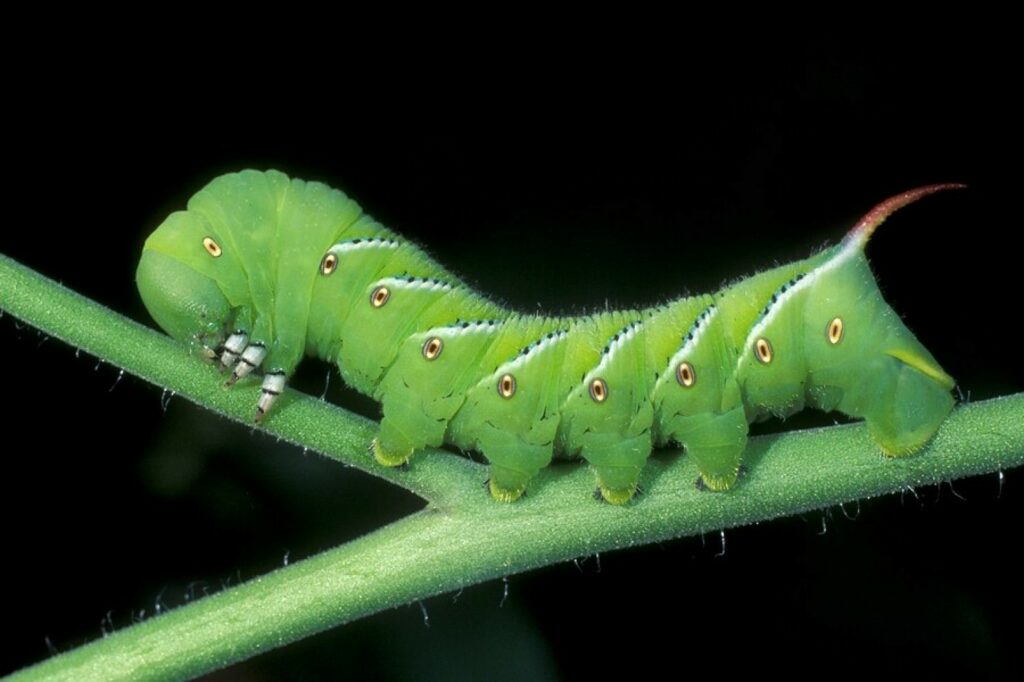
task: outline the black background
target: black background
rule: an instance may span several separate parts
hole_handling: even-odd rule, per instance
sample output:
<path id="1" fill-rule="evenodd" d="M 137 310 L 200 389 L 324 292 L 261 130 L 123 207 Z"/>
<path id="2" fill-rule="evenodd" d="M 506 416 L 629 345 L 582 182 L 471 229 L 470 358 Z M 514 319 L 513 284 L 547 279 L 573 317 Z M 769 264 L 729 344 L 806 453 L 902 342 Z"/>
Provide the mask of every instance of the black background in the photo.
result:
<path id="1" fill-rule="evenodd" d="M 1021 390 L 1019 319 L 1020 115 L 1009 102 L 1020 81 L 1015 55 L 992 40 L 984 50 L 937 38 L 919 45 L 808 42 L 780 54 L 767 45 L 715 52 L 668 50 L 623 61 L 575 55 L 548 66 L 447 64 L 392 72 L 340 57 L 290 63 L 288 77 L 269 78 L 238 65 L 133 73 L 129 57 L 93 58 L 85 51 L 45 75 L 17 75 L 8 92 L 6 212 L 0 251 L 119 312 L 151 325 L 134 288 L 133 271 L 146 235 L 211 177 L 244 167 L 273 168 L 344 189 L 382 222 L 417 242 L 477 287 L 523 310 L 579 312 L 605 306 L 637 306 L 713 289 L 725 281 L 834 243 L 873 204 L 904 189 L 933 182 L 966 181 L 971 189 L 928 199 L 901 212 L 877 233 L 869 252 L 886 297 L 973 400 Z M 417 604 L 380 614 L 216 673 L 214 679 L 294 679 L 358 674 L 381 679 L 548 679 L 679 671 L 679 676 L 742 671 L 1019 675 L 1020 556 L 1024 476 L 1009 470 L 1003 488 L 993 474 L 948 485 L 727 532 L 724 557 L 717 534 L 605 555 L 529 573 L 494 582 L 425 601 L 429 629 Z M 42 659 L 155 612 L 316 553 L 408 514 L 419 502 L 394 487 L 204 413 L 178 398 L 161 410 L 161 392 L 6 317 L 0 320 L 4 467 L 0 500 L 7 632 L 0 674 Z M 294 385 L 318 395 L 328 366 L 308 360 Z M 335 374 L 327 397 L 375 417 L 377 407 L 343 390 Z M 832 422 L 832 416 L 810 415 L 768 429 Z"/>

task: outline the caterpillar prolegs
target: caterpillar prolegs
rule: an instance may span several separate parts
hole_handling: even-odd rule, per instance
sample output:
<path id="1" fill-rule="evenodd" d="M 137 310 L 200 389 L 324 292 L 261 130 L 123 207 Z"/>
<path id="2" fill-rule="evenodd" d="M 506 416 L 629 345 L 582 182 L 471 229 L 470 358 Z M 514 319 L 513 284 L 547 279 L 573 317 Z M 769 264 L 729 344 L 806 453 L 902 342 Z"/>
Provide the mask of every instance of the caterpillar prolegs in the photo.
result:
<path id="1" fill-rule="evenodd" d="M 927 443 L 952 408 L 954 382 L 883 300 L 863 252 L 872 233 L 892 212 L 926 195 L 961 185 L 935 184 L 894 196 L 875 207 L 836 245 L 806 259 L 758 273 L 707 295 L 680 298 L 650 308 L 597 313 L 578 317 L 549 317 L 514 313 L 473 290 L 418 249 L 365 214 L 346 194 L 320 183 L 291 179 L 281 172 L 248 170 L 218 177 L 190 199 L 186 210 L 171 214 L 146 241 L 136 278 L 145 305 L 159 325 L 229 371 L 228 385 L 254 372 L 264 377 L 256 421 L 268 412 L 303 355 L 314 355 L 336 364 L 346 384 L 382 403 L 383 419 L 371 452 L 382 465 L 404 465 L 418 449 L 445 444 L 481 452 L 490 464 L 489 492 L 498 500 L 511 502 L 522 495 L 532 477 L 556 456 L 584 458 L 593 468 L 602 499 L 621 505 L 635 494 L 640 473 L 653 447 L 681 444 L 699 469 L 698 485 L 718 492 L 736 483 L 751 421 L 786 416 L 809 406 L 865 419 L 872 437 L 887 456 L 910 454 Z"/>

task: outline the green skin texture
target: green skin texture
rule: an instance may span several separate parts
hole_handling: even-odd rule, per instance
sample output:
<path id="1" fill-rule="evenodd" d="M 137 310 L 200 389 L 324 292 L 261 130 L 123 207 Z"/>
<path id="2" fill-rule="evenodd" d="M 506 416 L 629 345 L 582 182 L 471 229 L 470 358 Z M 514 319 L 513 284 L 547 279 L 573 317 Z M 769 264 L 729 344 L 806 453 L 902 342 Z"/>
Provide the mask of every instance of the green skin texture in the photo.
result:
<path id="1" fill-rule="evenodd" d="M 704 487 L 724 491 L 737 481 L 750 422 L 789 415 L 808 406 L 866 419 L 871 435 L 886 455 L 905 455 L 925 445 L 951 410 L 953 381 L 883 300 L 855 232 L 837 246 L 800 261 L 756 274 L 710 295 L 682 298 L 650 309 L 607 312 L 576 318 L 528 316 L 512 312 L 477 294 L 415 247 L 367 216 L 345 194 L 320 183 L 291 179 L 279 172 L 248 170 L 218 177 L 189 200 L 187 210 L 171 214 L 146 241 L 136 278 L 146 308 L 167 333 L 197 348 L 214 348 L 236 329 L 268 349 L 261 370 L 289 375 L 306 354 L 337 364 L 345 383 L 383 403 L 383 420 L 372 450 L 382 464 L 404 465 L 417 449 L 444 444 L 482 452 L 491 464 L 490 491 L 498 501 L 517 500 L 532 477 L 555 457 L 583 457 L 593 466 L 602 498 L 621 505 L 634 495 L 639 474 L 653 448 L 678 442 L 695 459 Z M 842 339 L 833 344 L 828 331 L 835 317 L 842 319 Z M 692 367 L 693 385 L 686 386 L 677 373 L 684 360 Z M 771 361 L 757 355 L 760 339 L 771 345 Z M 216 258 L 203 245 L 209 237 L 222 248 Z M 373 305 L 380 286 L 388 288 L 385 302 Z M 329 253 L 336 257 L 336 268 L 324 268 Z M 439 340 L 440 353 L 426 351 Z"/>

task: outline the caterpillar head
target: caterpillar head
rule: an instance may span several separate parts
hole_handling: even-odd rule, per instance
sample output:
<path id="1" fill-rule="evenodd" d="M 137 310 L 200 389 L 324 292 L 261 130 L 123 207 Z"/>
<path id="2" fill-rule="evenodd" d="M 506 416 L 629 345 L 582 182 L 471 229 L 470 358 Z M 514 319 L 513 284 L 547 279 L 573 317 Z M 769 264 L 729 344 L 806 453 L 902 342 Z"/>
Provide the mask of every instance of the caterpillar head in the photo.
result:
<path id="1" fill-rule="evenodd" d="M 214 232 L 207 221 L 195 213 L 182 211 L 171 214 L 147 239 L 136 274 L 136 281 L 145 306 L 156 322 L 172 336 L 188 343 L 211 349 L 220 342 L 231 312 L 229 282 L 245 277 L 241 265 L 221 236 Z"/>
<path id="2" fill-rule="evenodd" d="M 747 339 L 741 379 L 754 403 L 787 404 L 787 398 L 796 410 L 805 395 L 814 406 L 865 418 L 873 438 L 887 455 L 907 454 L 920 448 L 931 438 L 954 405 L 950 392 L 956 384 L 882 297 L 863 250 L 873 231 L 894 211 L 926 195 L 961 185 L 934 185 L 910 191 L 887 200 L 868 213 L 838 246 L 805 262 L 806 268 L 783 286 L 774 312 L 769 310 Z"/>

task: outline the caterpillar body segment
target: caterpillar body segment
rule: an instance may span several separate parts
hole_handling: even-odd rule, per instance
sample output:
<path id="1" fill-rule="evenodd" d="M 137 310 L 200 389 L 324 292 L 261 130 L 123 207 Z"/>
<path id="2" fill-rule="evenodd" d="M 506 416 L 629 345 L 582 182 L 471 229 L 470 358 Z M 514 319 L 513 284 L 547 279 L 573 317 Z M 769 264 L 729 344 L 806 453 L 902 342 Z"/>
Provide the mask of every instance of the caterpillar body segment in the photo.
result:
<path id="1" fill-rule="evenodd" d="M 758 273 L 711 294 L 682 298 L 645 310 L 614 311 L 578 317 L 547 317 L 517 314 L 480 295 L 416 247 L 367 216 L 347 196 L 320 183 L 291 179 L 276 171 L 245 171 L 217 178 L 190 200 L 186 211 L 173 213 L 147 240 L 136 276 L 141 294 L 154 319 L 172 335 L 192 345 L 229 373 L 226 384 L 263 376 L 256 420 L 268 412 L 303 355 L 314 355 L 335 363 L 347 384 L 381 402 L 384 419 L 371 451 L 382 465 L 403 465 L 421 448 L 446 444 L 483 453 L 492 467 L 488 486 L 495 499 L 511 502 L 521 496 L 536 473 L 557 457 L 581 457 L 594 469 L 601 498 L 618 505 L 632 499 L 647 458 L 655 447 L 680 443 L 697 464 L 702 488 L 725 491 L 736 483 L 751 421 L 791 414 L 808 406 L 865 418 L 872 436 L 886 455 L 909 454 L 927 443 L 951 409 L 953 382 L 882 298 L 863 252 L 871 233 L 891 212 L 927 194 L 956 186 L 938 184 L 898 195 L 870 211 L 839 245 L 806 259 Z"/>

